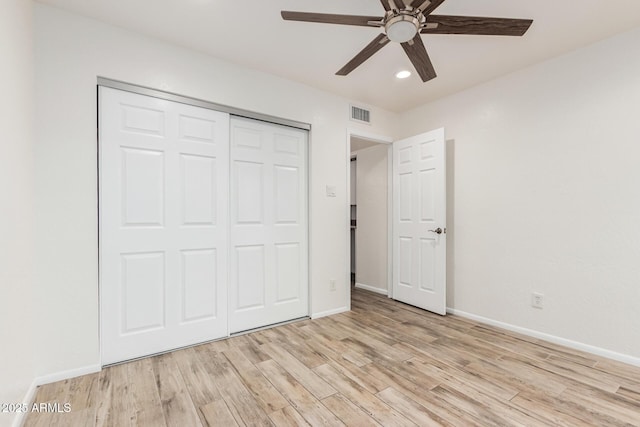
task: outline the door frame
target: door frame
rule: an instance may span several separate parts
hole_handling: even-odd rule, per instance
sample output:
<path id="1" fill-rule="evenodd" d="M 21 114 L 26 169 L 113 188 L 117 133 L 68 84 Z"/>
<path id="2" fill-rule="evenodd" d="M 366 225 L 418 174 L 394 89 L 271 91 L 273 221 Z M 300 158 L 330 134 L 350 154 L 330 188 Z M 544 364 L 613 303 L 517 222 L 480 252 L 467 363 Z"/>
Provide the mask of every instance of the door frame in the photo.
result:
<path id="1" fill-rule="evenodd" d="M 355 128 L 347 128 L 346 137 L 346 157 L 349 161 L 346 162 L 346 190 L 350 191 L 351 178 L 350 174 L 351 144 L 351 138 L 355 137 L 368 140 L 375 143 L 387 145 L 387 183 L 388 187 L 387 196 L 387 242 L 388 240 L 387 261 L 388 268 L 387 275 L 387 294 L 388 298 L 392 298 L 393 258 L 392 244 L 393 228 L 393 220 L 392 216 L 393 210 L 393 191 L 392 172 L 391 168 L 393 164 L 393 145 L 394 139 L 389 136 L 378 134 Z M 348 286 L 346 306 L 349 311 L 351 310 L 351 279 L 350 264 L 347 262 L 346 282 Z M 346 225 L 346 229 L 350 231 L 351 217 L 351 210 L 349 200 L 349 194 L 347 194 L 347 200 L 345 212 Z M 351 252 L 351 244 L 350 233 L 346 233 L 347 253 L 348 257 Z"/>
<path id="2" fill-rule="evenodd" d="M 307 238 L 308 252 L 307 256 L 308 268 L 308 300 L 309 318 L 312 314 L 312 293 L 313 286 L 311 274 L 311 249 L 312 235 L 311 231 L 312 217 L 310 190 L 312 186 L 311 159 L 312 145 L 312 129 L 311 124 L 233 107 L 179 94 L 125 82 L 100 76 L 97 76 L 96 87 L 98 113 L 100 108 L 99 86 L 115 89 L 169 101 L 226 113 L 233 115 L 299 129 L 307 131 L 307 154 L 306 158 L 307 168 Z M 105 366 L 102 359 L 102 304 L 100 291 L 102 287 L 101 278 L 101 269 L 102 259 L 100 237 L 102 233 L 100 217 L 101 212 L 100 171 L 102 166 L 100 157 L 96 159 L 97 167 L 98 189 L 96 208 L 98 247 L 98 268 L 97 273 L 98 295 L 97 301 L 98 309 L 99 365 L 102 369 Z M 100 148 L 99 129 L 97 129 L 97 137 L 96 142 L 99 154 Z M 227 334 L 225 338 L 231 337 L 227 323 Z"/>

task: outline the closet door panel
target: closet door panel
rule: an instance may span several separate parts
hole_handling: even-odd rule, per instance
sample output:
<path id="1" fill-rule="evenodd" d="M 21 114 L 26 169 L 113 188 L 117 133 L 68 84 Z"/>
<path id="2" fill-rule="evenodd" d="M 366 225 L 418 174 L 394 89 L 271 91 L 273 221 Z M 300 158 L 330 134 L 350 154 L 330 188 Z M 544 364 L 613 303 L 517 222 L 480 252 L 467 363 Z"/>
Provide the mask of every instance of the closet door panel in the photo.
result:
<path id="1" fill-rule="evenodd" d="M 109 364 L 227 336 L 227 298 L 229 165 L 229 114 L 100 86 L 99 140 L 100 166 L 99 194 L 100 258 L 100 287 L 102 363 Z"/>
<path id="2" fill-rule="evenodd" d="M 231 196 L 230 241 L 229 326 L 232 333 L 308 316 L 308 273 L 307 154 L 308 132 L 248 119 L 231 117 Z"/>

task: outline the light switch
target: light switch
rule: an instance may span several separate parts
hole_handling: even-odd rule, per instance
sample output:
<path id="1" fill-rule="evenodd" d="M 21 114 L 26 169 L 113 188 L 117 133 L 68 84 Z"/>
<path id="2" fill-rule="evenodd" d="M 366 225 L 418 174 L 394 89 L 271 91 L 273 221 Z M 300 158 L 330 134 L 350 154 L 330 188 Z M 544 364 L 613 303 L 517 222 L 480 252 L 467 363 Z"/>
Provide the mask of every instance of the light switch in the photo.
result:
<path id="1" fill-rule="evenodd" d="M 336 186 L 332 186 L 328 185 L 326 187 L 326 196 L 329 197 L 336 197 Z"/>

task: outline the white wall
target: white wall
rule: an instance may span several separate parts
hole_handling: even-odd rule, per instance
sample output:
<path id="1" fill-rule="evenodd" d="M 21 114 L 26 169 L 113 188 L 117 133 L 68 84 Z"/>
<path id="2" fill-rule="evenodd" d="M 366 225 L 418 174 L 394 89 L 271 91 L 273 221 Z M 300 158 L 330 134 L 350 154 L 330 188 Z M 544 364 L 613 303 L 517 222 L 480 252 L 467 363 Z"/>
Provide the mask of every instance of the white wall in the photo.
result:
<path id="1" fill-rule="evenodd" d="M 44 375 L 95 366 L 99 363 L 98 313 L 96 122 L 96 76 L 102 76 L 312 124 L 310 178 L 311 227 L 310 234 L 312 301 L 312 312 L 318 316 L 348 307 L 348 260 L 347 243 L 348 223 L 345 216 L 348 208 L 346 130 L 354 124 L 348 121 L 349 101 L 305 86 L 231 64 L 43 5 L 35 5 L 36 41 L 36 96 L 37 108 L 36 149 L 37 244 L 39 315 L 38 353 L 44 356 L 39 360 L 38 373 Z M 366 130 L 388 134 L 395 115 L 376 109 L 373 114 L 377 122 Z M 326 198 L 325 185 L 336 185 L 337 198 Z M 337 291 L 329 292 L 329 279 L 337 280 Z"/>
<path id="2" fill-rule="evenodd" d="M 640 298 L 638 256 L 640 252 L 640 199 L 637 195 L 640 122 L 635 118 L 640 100 L 640 31 L 634 31 L 403 114 L 401 138 L 445 125 L 449 141 L 449 306 L 463 311 L 634 356 L 640 357 L 638 302 Z M 277 116 L 311 123 L 311 269 L 313 313 L 328 313 L 348 306 L 347 209 L 348 205 L 346 134 L 349 101 L 329 94 L 38 4 L 35 8 L 36 74 L 35 182 L 36 216 L 37 375 L 47 375 L 99 364 L 97 263 L 96 76 L 100 75 Z M 29 262 L 28 236 L 29 178 L 30 174 L 27 113 L 14 113 L 3 127 L 27 143 L 11 145 L 4 139 L 0 158 L 3 190 L 18 208 L 0 213 L 3 226 L 2 253 L 2 283 L 17 276 L 25 284 L 9 288 L 15 298 L 29 292 L 29 278 L 21 276 Z M 27 56 L 29 25 L 15 18 L 28 7 L 14 0 L 15 8 L 2 6 L 2 41 L 11 40 L 11 46 L 2 46 L 19 66 L 2 68 L 3 93 L 14 111 L 28 111 Z M 5 329 L 20 350 L 9 362 L 8 378 L 16 380 L 18 395 L 29 381 L 29 340 Z M 395 115 L 373 109 L 377 122 L 365 132 L 393 134 Z M 29 317 L 18 303 L 1 311 L 29 326 Z M 545 293 L 545 309 L 530 309 L 530 291 Z M 326 184 L 337 186 L 337 198 L 325 198 Z M 338 292 L 329 292 L 328 279 L 337 279 Z M 19 213 L 22 225 L 7 227 Z"/>
<path id="3" fill-rule="evenodd" d="M 640 119 L 640 28 L 563 56 L 405 113 L 401 117 L 403 137 L 444 126 L 448 142 L 449 194 L 448 236 L 450 245 L 448 257 L 448 305 L 458 310 L 640 359 L 640 235 Z M 544 293 L 544 310 L 538 310 L 530 306 L 532 290 Z"/>
<path id="4" fill-rule="evenodd" d="M 18 403 L 22 401 L 34 379 L 33 342 L 35 338 L 32 319 L 33 280 L 32 275 L 33 182 L 32 124 L 33 106 L 32 95 L 33 89 L 32 9 L 30 0 L 8 0 L 3 2 L 0 17 L 0 57 L 2 61 L 0 73 L 0 127 L 3 136 L 0 145 L 0 346 L 0 403 Z M 15 414 L 0 413 L 0 426 L 9 426 Z"/>
<path id="5" fill-rule="evenodd" d="M 388 144 L 376 144 L 372 147 L 356 151 L 357 160 L 356 175 L 357 211 L 356 245 L 356 286 L 384 294 L 388 293 L 388 247 L 387 243 L 388 235 L 387 209 L 388 191 L 387 154 Z"/>

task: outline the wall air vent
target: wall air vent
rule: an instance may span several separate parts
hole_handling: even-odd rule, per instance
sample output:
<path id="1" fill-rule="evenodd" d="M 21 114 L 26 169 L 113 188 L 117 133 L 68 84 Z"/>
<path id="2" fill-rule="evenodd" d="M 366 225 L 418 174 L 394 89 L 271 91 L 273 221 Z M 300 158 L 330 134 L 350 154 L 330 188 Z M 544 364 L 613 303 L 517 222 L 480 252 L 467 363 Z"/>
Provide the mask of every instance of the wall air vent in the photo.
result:
<path id="1" fill-rule="evenodd" d="M 350 119 L 356 122 L 368 124 L 371 124 L 371 114 L 370 110 L 360 107 L 351 104 L 350 109 Z"/>

